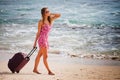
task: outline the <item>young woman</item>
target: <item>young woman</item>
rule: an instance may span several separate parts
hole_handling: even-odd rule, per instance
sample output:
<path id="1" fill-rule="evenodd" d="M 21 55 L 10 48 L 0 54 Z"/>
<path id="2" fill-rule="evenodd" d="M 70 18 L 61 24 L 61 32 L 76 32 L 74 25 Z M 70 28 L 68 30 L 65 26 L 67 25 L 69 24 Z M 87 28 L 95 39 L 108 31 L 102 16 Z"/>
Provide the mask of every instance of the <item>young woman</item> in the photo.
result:
<path id="1" fill-rule="evenodd" d="M 60 17 L 60 14 L 56 14 L 50 13 L 50 12 L 47 7 L 45 7 L 41 9 L 41 12 L 42 18 L 38 23 L 38 31 L 36 35 L 36 40 L 35 38 L 34 46 L 32 47 L 36 47 L 36 44 L 38 40 L 39 49 L 40 49 L 36 57 L 35 62 L 34 68 L 33 71 L 34 73 L 41 74 L 38 70 L 37 70 L 40 59 L 43 54 L 43 60 L 44 64 L 48 71 L 48 74 L 51 75 L 55 75 L 50 69 L 48 65 L 47 59 L 48 55 L 48 47 L 49 49 L 48 40 L 48 36 L 49 32 L 52 27 L 52 24 L 54 20 Z"/>

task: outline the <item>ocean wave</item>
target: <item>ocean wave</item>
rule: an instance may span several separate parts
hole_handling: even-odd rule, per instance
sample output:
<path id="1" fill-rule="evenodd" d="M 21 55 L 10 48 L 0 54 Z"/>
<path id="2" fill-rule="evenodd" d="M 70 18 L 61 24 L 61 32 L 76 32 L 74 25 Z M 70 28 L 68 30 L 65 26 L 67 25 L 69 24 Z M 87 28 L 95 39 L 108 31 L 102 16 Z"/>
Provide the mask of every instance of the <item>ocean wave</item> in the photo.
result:
<path id="1" fill-rule="evenodd" d="M 120 61 L 120 50 L 113 50 L 111 51 L 104 52 L 92 54 L 89 53 L 85 54 L 72 54 L 68 53 L 69 56 L 72 57 L 86 58 L 89 59 L 87 58 L 96 59 L 110 60 L 115 60 Z"/>
<path id="2" fill-rule="evenodd" d="M 112 15 L 120 17 L 120 11 L 116 11 L 118 12 L 113 12 L 111 13 Z"/>
<path id="3" fill-rule="evenodd" d="M 120 37 L 119 32 L 120 34 L 120 28 L 99 28 L 87 27 L 86 25 L 82 26 L 81 25 L 77 26 L 70 26 L 66 24 L 56 24 L 58 23 L 54 24 L 49 37 L 50 53 L 58 54 L 62 54 L 66 55 L 68 54 L 73 57 L 75 56 L 82 57 L 87 57 L 87 52 L 88 53 L 91 53 L 88 56 L 93 56 L 92 58 L 97 56 L 97 58 L 101 58 L 105 55 L 111 55 L 111 53 L 118 56 L 119 54 L 114 51 L 113 52 L 110 50 L 119 50 L 120 48 L 120 40 L 119 42 Z M 37 30 L 37 23 L 35 24 L 1 24 L 0 31 L 0 49 L 4 50 L 2 51 L 7 51 L 11 53 L 14 53 L 18 51 L 25 51 L 25 52 L 33 46 L 33 44 Z M 115 57 L 111 57 L 114 58 L 115 60 Z M 103 51 L 104 53 L 104 54 L 102 53 Z M 6 46 L 8 47 L 3 47 Z M 109 51 L 111 52 L 106 52 Z M 95 55 L 93 54 L 96 53 Z M 75 53 L 77 54 L 74 54 Z"/>
<path id="4" fill-rule="evenodd" d="M 73 29 L 87 29 L 88 28 L 89 29 L 90 28 L 103 29 L 111 28 L 116 29 L 120 28 L 120 25 L 115 25 L 117 26 L 113 25 L 115 26 L 111 25 L 108 25 L 103 23 L 99 24 L 89 24 L 77 23 L 78 24 L 74 23 L 70 23 L 69 21 L 64 21 L 66 22 L 61 22 L 63 23 L 59 22 L 55 23 L 55 24 L 60 26 L 69 27 Z"/>
<path id="5" fill-rule="evenodd" d="M 33 8 L 18 8 L 14 10 L 18 11 L 31 11 L 35 9 Z"/>

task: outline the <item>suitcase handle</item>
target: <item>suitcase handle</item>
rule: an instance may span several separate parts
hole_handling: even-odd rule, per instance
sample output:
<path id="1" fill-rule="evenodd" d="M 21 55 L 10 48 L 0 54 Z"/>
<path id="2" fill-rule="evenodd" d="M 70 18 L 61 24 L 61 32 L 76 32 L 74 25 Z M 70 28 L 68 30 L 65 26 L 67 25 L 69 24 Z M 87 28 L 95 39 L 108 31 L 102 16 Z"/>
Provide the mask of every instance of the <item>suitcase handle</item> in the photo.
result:
<path id="1" fill-rule="evenodd" d="M 28 54 L 27 57 L 29 57 L 34 53 L 37 48 L 38 47 L 34 47 Z"/>

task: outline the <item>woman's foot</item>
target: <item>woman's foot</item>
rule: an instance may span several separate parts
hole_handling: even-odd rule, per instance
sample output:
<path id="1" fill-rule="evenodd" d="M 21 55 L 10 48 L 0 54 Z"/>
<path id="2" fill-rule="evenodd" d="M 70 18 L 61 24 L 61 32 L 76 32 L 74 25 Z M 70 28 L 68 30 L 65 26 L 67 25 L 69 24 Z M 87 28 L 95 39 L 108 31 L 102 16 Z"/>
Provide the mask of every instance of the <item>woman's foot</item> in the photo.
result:
<path id="1" fill-rule="evenodd" d="M 52 75 L 56 75 L 54 73 L 50 72 L 47 74 Z"/>
<path id="2" fill-rule="evenodd" d="M 42 74 L 36 70 L 33 70 L 33 72 L 37 74 Z"/>

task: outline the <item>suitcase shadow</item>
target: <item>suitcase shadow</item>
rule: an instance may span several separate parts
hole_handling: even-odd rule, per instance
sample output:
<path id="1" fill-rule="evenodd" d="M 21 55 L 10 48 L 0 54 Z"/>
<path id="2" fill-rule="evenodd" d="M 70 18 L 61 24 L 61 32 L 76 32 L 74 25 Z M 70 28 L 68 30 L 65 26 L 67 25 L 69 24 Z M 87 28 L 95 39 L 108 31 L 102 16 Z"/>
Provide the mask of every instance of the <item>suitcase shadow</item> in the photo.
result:
<path id="1" fill-rule="evenodd" d="M 5 72 L 0 72 L 0 75 L 35 75 L 32 73 L 17 73 Z"/>
<path id="2" fill-rule="evenodd" d="M 8 72 L 0 72 L 0 75 L 5 75 L 3 74 L 9 75 L 13 73 Z"/>

